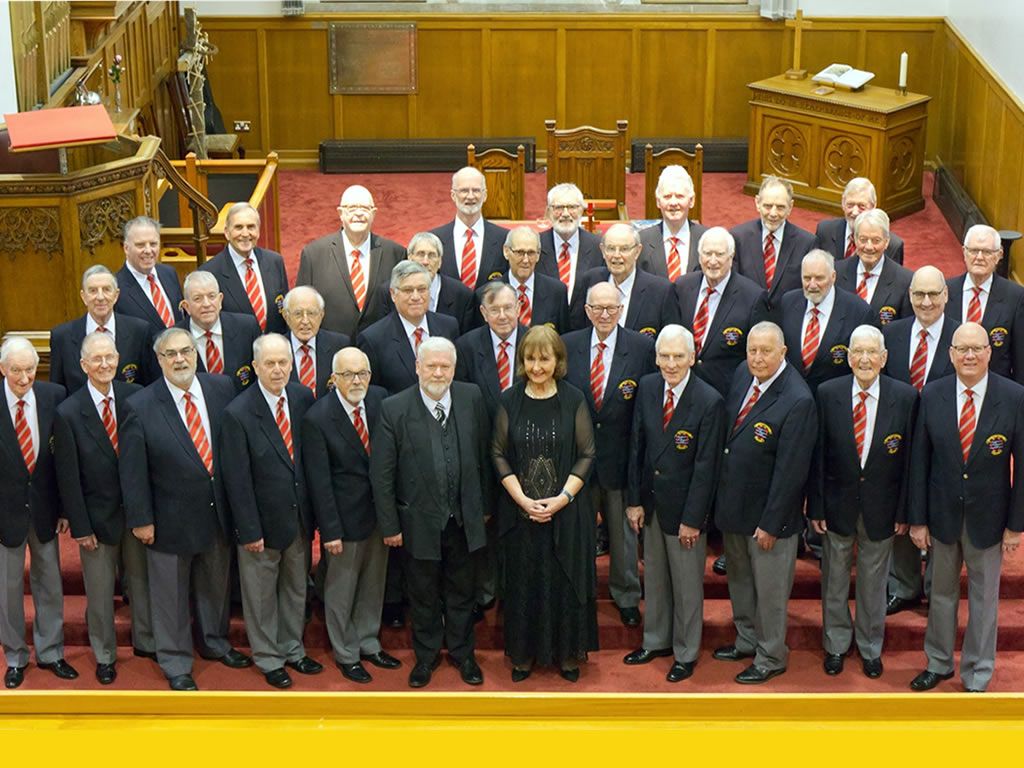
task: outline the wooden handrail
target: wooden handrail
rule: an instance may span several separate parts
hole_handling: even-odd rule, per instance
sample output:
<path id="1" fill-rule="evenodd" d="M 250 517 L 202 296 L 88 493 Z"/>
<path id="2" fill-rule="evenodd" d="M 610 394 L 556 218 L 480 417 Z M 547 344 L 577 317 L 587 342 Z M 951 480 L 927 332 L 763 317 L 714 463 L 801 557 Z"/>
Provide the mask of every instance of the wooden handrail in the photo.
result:
<path id="1" fill-rule="evenodd" d="M 163 151 L 158 149 L 154 158 L 158 174 L 170 182 L 171 187 L 181 195 L 185 197 L 192 212 L 192 231 L 197 263 L 199 265 L 203 264 L 207 257 L 206 247 L 210 231 L 217 222 L 218 212 L 216 207 L 181 175 Z"/>

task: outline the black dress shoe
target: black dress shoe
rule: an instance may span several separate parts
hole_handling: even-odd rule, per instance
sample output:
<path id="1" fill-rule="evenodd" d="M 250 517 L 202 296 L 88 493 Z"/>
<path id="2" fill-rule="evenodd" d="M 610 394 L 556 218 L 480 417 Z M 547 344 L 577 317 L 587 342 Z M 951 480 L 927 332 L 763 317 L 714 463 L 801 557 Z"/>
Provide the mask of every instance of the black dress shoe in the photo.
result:
<path id="1" fill-rule="evenodd" d="M 752 652 L 743 652 L 738 650 L 734 644 L 717 648 L 713 653 L 713 658 L 718 660 L 733 661 L 738 661 L 749 658 L 754 658 L 755 654 Z"/>
<path id="2" fill-rule="evenodd" d="M 472 610 L 472 620 L 474 624 L 479 623 L 483 621 L 485 617 L 485 612 L 483 608 L 479 604 L 475 604 Z"/>
<path id="3" fill-rule="evenodd" d="M 250 657 L 232 648 L 222 656 L 215 660 L 227 667 L 234 669 L 238 669 L 250 667 L 253 663 Z"/>
<path id="4" fill-rule="evenodd" d="M 532 673 L 532 668 L 521 668 L 513 667 L 511 674 L 511 680 L 515 683 L 521 682 L 529 678 Z"/>
<path id="5" fill-rule="evenodd" d="M 676 683 L 685 680 L 692 676 L 695 666 L 695 662 L 681 662 L 675 661 L 666 676 L 667 682 Z"/>
<path id="6" fill-rule="evenodd" d="M 825 673 L 828 675 L 833 676 L 839 675 L 843 670 L 844 666 L 844 656 L 840 654 L 826 654 L 823 665 Z"/>
<path id="7" fill-rule="evenodd" d="M 383 605 L 382 620 L 382 625 L 393 628 L 402 628 L 405 624 L 404 610 L 402 604 L 392 603 L 387 603 Z"/>
<path id="8" fill-rule="evenodd" d="M 772 669 L 771 670 L 752 664 L 734 678 L 737 683 L 749 685 L 762 684 L 773 678 L 782 674 L 786 671 L 786 668 Z"/>
<path id="9" fill-rule="evenodd" d="M 95 675 L 98 682 L 103 685 L 111 685 L 115 680 L 117 675 L 115 663 L 97 663 Z"/>
<path id="10" fill-rule="evenodd" d="M 401 661 L 382 650 L 372 654 L 361 655 L 361 659 L 377 667 L 385 669 L 398 669 L 401 665 Z"/>
<path id="11" fill-rule="evenodd" d="M 727 575 L 727 571 L 726 556 L 723 554 L 718 556 L 713 563 L 712 568 L 713 572 L 719 575 Z"/>
<path id="12" fill-rule="evenodd" d="M 24 678 L 25 666 L 19 667 L 8 667 L 4 677 L 4 681 L 6 689 L 14 689 L 20 686 L 23 682 Z"/>
<path id="13" fill-rule="evenodd" d="M 133 655 L 136 657 L 149 659 L 155 661 L 157 660 L 157 654 L 153 651 L 146 651 L 137 647 L 133 647 Z"/>
<path id="14" fill-rule="evenodd" d="M 469 656 L 458 665 L 454 660 L 450 660 L 453 666 L 456 666 L 459 670 L 462 681 L 468 685 L 481 685 L 483 682 L 483 673 L 474 657 Z"/>
<path id="15" fill-rule="evenodd" d="M 862 665 L 864 673 L 868 678 L 877 679 L 883 674 L 883 665 L 880 657 L 873 659 L 862 659 Z"/>
<path id="16" fill-rule="evenodd" d="M 190 674 L 184 674 L 169 678 L 168 682 L 171 690 L 176 691 L 197 691 L 198 688 Z"/>
<path id="17" fill-rule="evenodd" d="M 286 689 L 291 687 L 293 683 L 291 678 L 285 668 L 283 667 L 264 673 L 265 681 L 273 687 L 280 689 Z"/>
<path id="18" fill-rule="evenodd" d="M 339 663 L 338 666 L 343 676 L 350 681 L 361 684 L 367 684 L 372 682 L 372 678 L 360 661 L 352 664 L 343 664 Z"/>
<path id="19" fill-rule="evenodd" d="M 911 689 L 918 692 L 931 690 L 937 686 L 940 682 L 951 679 L 954 673 L 952 671 L 943 674 L 925 670 L 919 674 L 911 681 L 910 686 Z"/>
<path id="20" fill-rule="evenodd" d="M 321 673 L 323 670 L 323 665 L 308 656 L 304 656 L 296 661 L 285 661 L 286 666 L 304 675 L 312 675 Z"/>
<path id="21" fill-rule="evenodd" d="M 62 658 L 54 662 L 50 663 L 38 663 L 39 668 L 51 671 L 56 677 L 66 680 L 72 680 L 78 678 L 78 672 Z"/>
<path id="22" fill-rule="evenodd" d="M 624 625 L 630 627 L 640 626 L 641 618 L 640 610 L 636 607 L 620 607 L 619 610 L 621 620 Z"/>
<path id="23" fill-rule="evenodd" d="M 921 598 L 906 599 L 893 595 L 888 598 L 886 609 L 886 615 L 892 615 L 902 611 L 914 608 L 921 604 Z"/>
<path id="24" fill-rule="evenodd" d="M 568 668 L 570 669 L 562 668 L 559 673 L 562 678 L 569 682 L 574 683 L 578 681 L 580 673 L 579 667 Z"/>
<path id="25" fill-rule="evenodd" d="M 609 553 L 609 543 L 607 539 L 598 538 L 596 541 L 595 556 L 599 557 L 605 555 Z"/>
<path id="26" fill-rule="evenodd" d="M 417 662 L 410 673 L 408 682 L 410 687 L 415 688 L 422 688 L 429 684 L 432 676 L 432 672 L 436 669 L 440 662 L 440 658 L 436 657 L 431 663 Z"/>
<path id="27" fill-rule="evenodd" d="M 672 648 L 652 650 L 643 648 L 640 648 L 626 655 L 623 659 L 623 663 L 627 665 L 638 665 L 647 664 L 657 658 L 672 656 L 673 652 Z"/>

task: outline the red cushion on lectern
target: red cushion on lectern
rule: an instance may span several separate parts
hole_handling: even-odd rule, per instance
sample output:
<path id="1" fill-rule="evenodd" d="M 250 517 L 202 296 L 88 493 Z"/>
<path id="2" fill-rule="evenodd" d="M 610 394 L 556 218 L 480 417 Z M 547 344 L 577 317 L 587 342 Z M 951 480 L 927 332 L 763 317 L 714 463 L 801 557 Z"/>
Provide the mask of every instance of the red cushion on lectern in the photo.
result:
<path id="1" fill-rule="evenodd" d="M 12 150 L 38 149 L 108 141 L 116 138 L 116 132 L 105 107 L 100 105 L 46 109 L 4 115 L 6 122 Z"/>

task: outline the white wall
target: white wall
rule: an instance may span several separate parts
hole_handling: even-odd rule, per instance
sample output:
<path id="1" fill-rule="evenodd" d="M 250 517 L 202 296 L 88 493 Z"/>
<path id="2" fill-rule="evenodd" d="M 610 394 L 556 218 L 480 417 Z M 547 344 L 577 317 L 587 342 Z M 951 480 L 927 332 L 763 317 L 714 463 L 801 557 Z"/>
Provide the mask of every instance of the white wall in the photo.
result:
<path id="1" fill-rule="evenodd" d="M 949 20 L 993 71 L 1001 78 L 1020 101 L 1024 102 L 1024 58 L 1019 47 L 1024 39 L 1024 5 L 1018 0 L 949 0 Z"/>
<path id="2" fill-rule="evenodd" d="M 884 17 L 941 17 L 947 15 L 950 0 L 858 0 L 854 3 L 849 0 L 799 0 L 799 6 L 807 16 L 863 17 L 867 16 Z M 989 0 L 979 0 L 984 3 Z"/>
<path id="3" fill-rule="evenodd" d="M 0 114 L 14 113 L 18 111 L 13 58 L 13 46 L 11 33 L 9 0 L 0 0 Z"/>

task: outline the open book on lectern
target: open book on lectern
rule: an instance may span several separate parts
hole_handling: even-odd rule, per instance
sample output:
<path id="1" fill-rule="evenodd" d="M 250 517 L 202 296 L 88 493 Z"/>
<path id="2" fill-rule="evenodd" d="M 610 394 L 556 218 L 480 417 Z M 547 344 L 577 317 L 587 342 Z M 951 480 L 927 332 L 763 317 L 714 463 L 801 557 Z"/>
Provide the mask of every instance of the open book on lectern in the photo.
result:
<path id="1" fill-rule="evenodd" d="M 875 77 L 874 73 L 856 69 L 848 65 L 833 63 L 812 77 L 812 81 L 819 83 L 851 89 L 858 89 Z"/>

